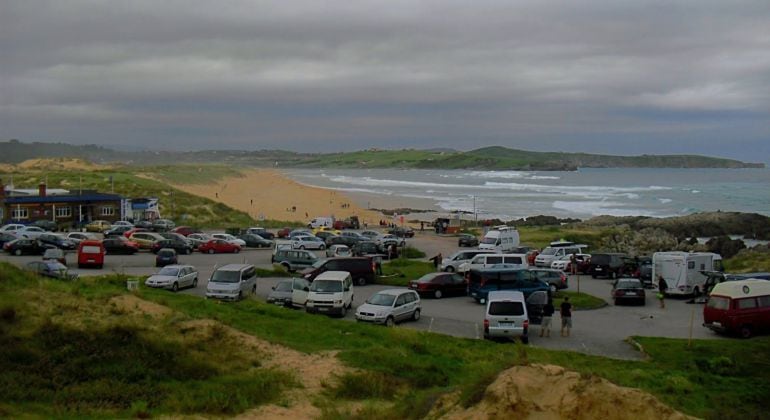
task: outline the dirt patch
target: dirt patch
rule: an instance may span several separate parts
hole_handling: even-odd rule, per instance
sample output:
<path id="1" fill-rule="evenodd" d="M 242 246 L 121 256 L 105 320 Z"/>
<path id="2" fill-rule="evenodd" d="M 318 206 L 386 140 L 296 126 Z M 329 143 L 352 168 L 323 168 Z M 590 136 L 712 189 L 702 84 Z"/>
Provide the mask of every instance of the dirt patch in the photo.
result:
<path id="1" fill-rule="evenodd" d="M 456 408 L 444 414 L 434 411 L 434 416 L 449 419 L 501 419 L 505 418 L 526 419 L 623 419 L 627 418 L 652 419 L 688 419 L 692 418 L 674 410 L 660 402 L 657 398 L 640 390 L 617 386 L 604 379 L 593 376 L 585 376 L 558 366 L 548 365 L 516 366 L 501 373 L 495 381 L 486 390 L 483 400 L 478 404 L 467 409 Z"/>
<path id="2" fill-rule="evenodd" d="M 127 294 L 116 296 L 109 300 L 109 303 L 115 306 L 118 310 L 129 313 L 139 313 L 158 318 L 166 316 L 172 313 L 171 309 L 165 306 L 141 299 L 133 295 Z"/>

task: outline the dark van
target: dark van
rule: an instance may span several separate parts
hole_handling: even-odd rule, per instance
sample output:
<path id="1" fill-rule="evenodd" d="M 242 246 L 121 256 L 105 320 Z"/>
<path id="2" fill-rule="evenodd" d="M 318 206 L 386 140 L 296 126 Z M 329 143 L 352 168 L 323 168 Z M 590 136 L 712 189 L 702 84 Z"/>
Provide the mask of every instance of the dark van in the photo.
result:
<path id="1" fill-rule="evenodd" d="M 591 255 L 588 272 L 593 278 L 601 277 L 614 278 L 622 277 L 628 266 L 633 263 L 633 259 L 622 253 L 596 253 Z M 633 273 L 635 269 L 628 268 Z"/>
<path id="2" fill-rule="evenodd" d="M 373 283 L 375 278 L 375 269 L 374 260 L 369 257 L 338 257 L 320 260 L 315 263 L 310 267 L 302 271 L 302 277 L 311 282 L 320 274 L 327 271 L 345 271 L 350 273 L 355 285 L 362 286 L 368 283 Z"/>
<path id="3" fill-rule="evenodd" d="M 538 279 L 528 269 L 512 268 L 488 268 L 486 269 L 471 269 L 466 275 L 468 286 L 469 295 L 479 303 L 486 303 L 490 291 L 501 290 L 508 290 L 521 291 L 527 299 L 532 292 L 541 291 L 549 292 L 549 285 Z"/>

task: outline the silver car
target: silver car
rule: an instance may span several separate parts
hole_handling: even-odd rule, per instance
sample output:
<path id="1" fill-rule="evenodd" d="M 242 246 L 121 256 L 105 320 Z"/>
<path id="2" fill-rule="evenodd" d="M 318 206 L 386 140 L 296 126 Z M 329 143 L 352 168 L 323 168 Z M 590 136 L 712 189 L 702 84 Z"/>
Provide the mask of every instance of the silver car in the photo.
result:
<path id="1" fill-rule="evenodd" d="M 355 315 L 358 322 L 370 322 L 393 326 L 397 322 L 411 319 L 415 321 L 419 320 L 421 312 L 421 302 L 418 294 L 412 290 L 406 289 L 387 289 L 379 292 L 370 297 L 366 302 L 358 307 Z"/>
<path id="2" fill-rule="evenodd" d="M 484 339 L 507 338 L 520 338 L 523 343 L 528 343 L 528 334 L 529 320 L 526 303 L 522 292 L 518 291 L 491 291 L 488 295 L 484 323 Z"/>
<path id="3" fill-rule="evenodd" d="M 156 288 L 163 288 L 171 290 L 175 292 L 184 287 L 197 287 L 198 279 L 198 272 L 195 267 L 187 265 L 169 265 L 162 268 L 159 272 L 148 277 L 145 283 L 146 286 Z"/>
<path id="4" fill-rule="evenodd" d="M 273 287 L 267 298 L 268 303 L 289 307 L 301 307 L 305 306 L 310 286 L 310 282 L 302 278 L 282 279 L 277 285 Z"/>
<path id="5" fill-rule="evenodd" d="M 240 300 L 250 294 L 252 295 L 256 293 L 257 284 L 256 286 L 257 279 L 256 268 L 250 264 L 228 264 L 215 270 L 209 280 L 206 291 L 206 297 L 210 298 L 226 300 Z"/>
<path id="6" fill-rule="evenodd" d="M 347 257 L 351 256 L 351 252 L 350 248 L 345 245 L 337 244 L 330 246 L 326 251 L 326 257 Z"/>

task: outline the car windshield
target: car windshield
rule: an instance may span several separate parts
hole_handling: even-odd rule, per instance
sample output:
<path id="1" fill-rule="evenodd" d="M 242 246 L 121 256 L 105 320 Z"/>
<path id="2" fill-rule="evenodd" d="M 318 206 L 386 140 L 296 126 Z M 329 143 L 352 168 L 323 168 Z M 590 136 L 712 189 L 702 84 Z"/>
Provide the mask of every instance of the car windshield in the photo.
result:
<path id="1" fill-rule="evenodd" d="M 436 276 L 437 278 L 438 273 L 429 273 L 419 278 L 417 281 L 421 283 L 428 283 L 432 281 Z"/>
<path id="2" fill-rule="evenodd" d="M 292 281 L 282 281 L 277 284 L 275 288 L 275 291 L 284 292 L 291 292 L 292 290 Z"/>
<path id="3" fill-rule="evenodd" d="M 240 278 L 240 271 L 232 271 L 216 270 L 212 276 L 211 281 L 215 282 L 228 283 L 235 283 L 239 282 Z"/>
<path id="4" fill-rule="evenodd" d="M 169 276 L 177 276 L 180 269 L 171 267 L 165 267 L 159 271 L 158 275 Z"/>
<path id="5" fill-rule="evenodd" d="M 315 280 L 311 286 L 310 291 L 317 292 L 342 292 L 342 282 L 333 280 Z"/>
<path id="6" fill-rule="evenodd" d="M 605 254 L 595 254 L 591 256 L 591 261 L 593 264 L 602 265 L 609 264 L 610 260 L 610 256 Z"/>
<path id="7" fill-rule="evenodd" d="M 366 301 L 368 304 L 380 306 L 392 306 L 396 298 L 396 296 L 388 294 L 383 294 L 380 293 L 373 295 L 370 299 Z"/>
<path id="8" fill-rule="evenodd" d="M 617 288 L 621 289 L 636 288 L 641 288 L 641 284 L 640 282 L 635 280 L 631 281 L 632 280 L 629 280 L 625 281 L 619 281 L 617 287 Z"/>
<path id="9" fill-rule="evenodd" d="M 497 238 L 489 237 L 484 237 L 481 241 L 482 244 L 486 244 L 495 245 L 497 242 Z"/>

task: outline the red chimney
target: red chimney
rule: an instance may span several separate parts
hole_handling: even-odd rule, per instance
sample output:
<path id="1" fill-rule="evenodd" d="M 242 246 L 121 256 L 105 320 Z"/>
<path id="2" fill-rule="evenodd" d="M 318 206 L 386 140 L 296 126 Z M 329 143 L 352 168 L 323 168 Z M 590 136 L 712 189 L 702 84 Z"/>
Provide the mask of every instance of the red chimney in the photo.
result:
<path id="1" fill-rule="evenodd" d="M 43 182 L 42 181 L 39 185 L 39 196 L 42 197 L 46 197 L 46 184 Z"/>

